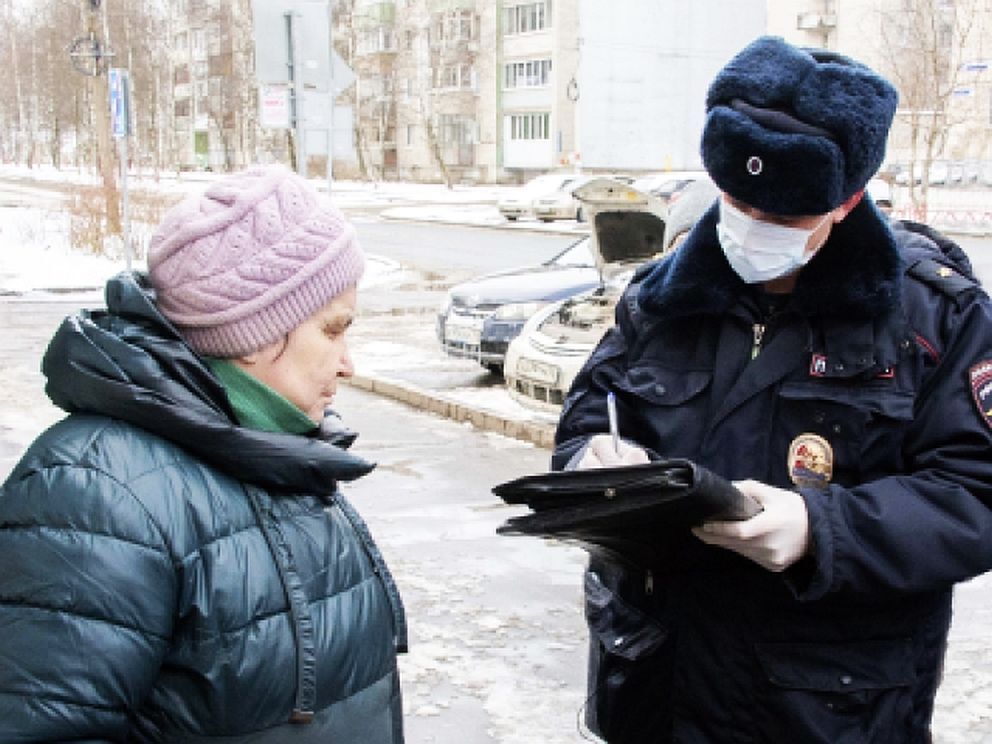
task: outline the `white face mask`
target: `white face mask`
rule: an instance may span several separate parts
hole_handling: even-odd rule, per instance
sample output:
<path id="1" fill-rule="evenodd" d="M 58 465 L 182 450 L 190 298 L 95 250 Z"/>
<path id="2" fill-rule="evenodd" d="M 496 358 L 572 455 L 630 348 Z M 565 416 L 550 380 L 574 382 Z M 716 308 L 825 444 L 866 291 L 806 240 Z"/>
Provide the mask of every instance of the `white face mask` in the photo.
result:
<path id="1" fill-rule="evenodd" d="M 744 213 L 729 203 L 725 198 L 720 198 L 720 217 L 717 227 L 717 235 L 725 255 L 732 268 L 747 284 L 758 283 L 782 277 L 804 266 L 814 254 L 814 250 L 806 251 L 811 234 L 817 231 L 830 216 L 826 215 L 817 225 L 810 229 L 782 226 L 758 220 Z"/>

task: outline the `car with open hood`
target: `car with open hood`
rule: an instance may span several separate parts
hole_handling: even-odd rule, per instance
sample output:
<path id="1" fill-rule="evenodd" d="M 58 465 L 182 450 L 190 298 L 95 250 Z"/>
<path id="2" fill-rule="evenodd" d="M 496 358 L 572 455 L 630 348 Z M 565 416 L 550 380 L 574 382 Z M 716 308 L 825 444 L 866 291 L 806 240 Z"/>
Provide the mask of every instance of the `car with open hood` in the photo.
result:
<path id="1" fill-rule="evenodd" d="M 591 182 L 576 192 L 584 204 L 592 224 L 591 245 L 600 278 L 599 284 L 591 290 L 546 306 L 530 318 L 509 346 L 504 363 L 504 378 L 511 397 L 524 406 L 557 415 L 573 380 L 598 342 L 614 322 L 615 305 L 638 266 L 673 249 L 719 193 L 712 181 L 704 177 L 685 187 L 677 200 L 666 206 L 659 197 L 636 190 L 632 186 L 608 181 Z"/>

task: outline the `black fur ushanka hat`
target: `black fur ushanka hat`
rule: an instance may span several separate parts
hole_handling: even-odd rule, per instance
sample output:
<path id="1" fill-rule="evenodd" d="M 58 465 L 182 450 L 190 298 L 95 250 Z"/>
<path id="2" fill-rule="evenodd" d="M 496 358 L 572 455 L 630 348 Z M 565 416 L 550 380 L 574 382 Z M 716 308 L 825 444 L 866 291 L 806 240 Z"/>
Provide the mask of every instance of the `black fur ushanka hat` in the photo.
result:
<path id="1" fill-rule="evenodd" d="M 701 149 L 704 166 L 720 189 L 739 200 L 762 211 L 785 215 L 815 215 L 829 212 L 864 187 L 883 161 L 888 132 L 897 106 L 897 92 L 891 84 L 864 65 L 835 53 L 794 47 L 778 37 L 761 37 L 742 50 L 717 74 L 707 94 L 707 116 L 702 137 Z"/>

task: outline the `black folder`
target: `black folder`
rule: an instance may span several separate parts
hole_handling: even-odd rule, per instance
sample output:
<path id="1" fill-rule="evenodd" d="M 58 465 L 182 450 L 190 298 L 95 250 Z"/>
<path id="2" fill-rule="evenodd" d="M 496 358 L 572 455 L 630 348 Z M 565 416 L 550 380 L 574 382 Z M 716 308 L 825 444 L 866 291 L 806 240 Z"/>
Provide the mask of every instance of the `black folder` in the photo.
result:
<path id="1" fill-rule="evenodd" d="M 727 480 L 687 459 L 666 459 L 640 465 L 551 472 L 521 477 L 495 486 L 492 492 L 508 504 L 529 506 L 531 513 L 510 518 L 496 530 L 499 535 L 527 535 L 575 541 L 587 550 L 640 565 L 650 565 L 654 551 L 652 547 L 673 531 L 682 532 L 706 521 L 740 520 L 749 518 L 762 510 L 759 504 L 739 491 Z"/>

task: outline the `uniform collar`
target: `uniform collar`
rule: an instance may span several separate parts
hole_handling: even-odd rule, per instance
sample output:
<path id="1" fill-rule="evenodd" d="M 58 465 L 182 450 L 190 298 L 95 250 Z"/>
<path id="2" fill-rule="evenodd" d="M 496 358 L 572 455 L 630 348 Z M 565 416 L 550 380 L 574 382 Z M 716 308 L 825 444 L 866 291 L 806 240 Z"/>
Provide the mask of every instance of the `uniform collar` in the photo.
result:
<path id="1" fill-rule="evenodd" d="M 804 315 L 840 318 L 847 320 L 867 320 L 887 311 L 898 303 L 901 290 L 902 259 L 892 232 L 885 220 L 867 200 L 862 200 L 842 222 L 835 224 L 827 242 L 801 272 L 793 294 L 792 307 Z M 658 263 L 645 277 L 637 294 L 640 307 L 646 312 L 668 318 L 722 314 L 735 304 L 746 290 L 746 285 L 730 267 L 719 244 L 716 233 L 719 211 L 716 202 L 699 221 L 686 240 L 674 254 Z"/>

